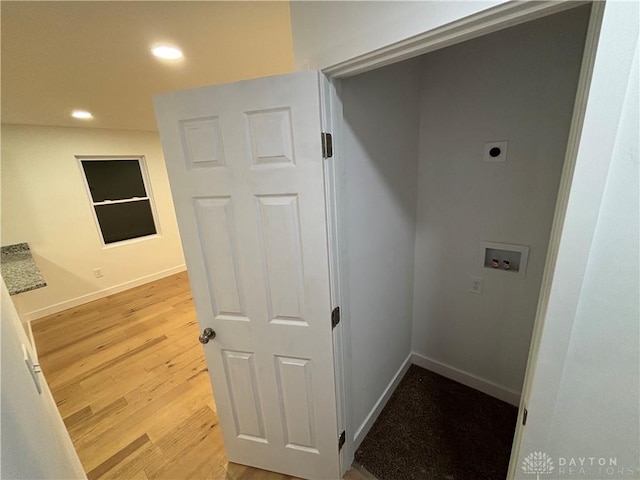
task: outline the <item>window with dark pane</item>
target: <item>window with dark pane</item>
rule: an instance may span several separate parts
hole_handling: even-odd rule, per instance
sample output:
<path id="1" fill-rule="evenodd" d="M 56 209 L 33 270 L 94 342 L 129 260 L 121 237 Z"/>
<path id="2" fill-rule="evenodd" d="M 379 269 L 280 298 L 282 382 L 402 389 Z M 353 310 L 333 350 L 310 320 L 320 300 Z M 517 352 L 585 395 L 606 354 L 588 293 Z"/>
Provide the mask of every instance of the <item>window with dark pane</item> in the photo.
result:
<path id="1" fill-rule="evenodd" d="M 120 200 L 138 197 L 142 198 L 147 196 L 141 171 L 139 162 L 136 158 L 131 160 L 101 160 L 81 161 L 89 187 L 93 202 L 102 202 L 106 200 Z"/>
<path id="2" fill-rule="evenodd" d="M 157 234 L 151 201 L 146 190 L 143 170 L 140 163 L 141 159 L 136 158 L 126 159 L 108 159 L 82 159 L 81 163 L 97 220 L 105 244 L 109 244 L 122 241 Z"/>

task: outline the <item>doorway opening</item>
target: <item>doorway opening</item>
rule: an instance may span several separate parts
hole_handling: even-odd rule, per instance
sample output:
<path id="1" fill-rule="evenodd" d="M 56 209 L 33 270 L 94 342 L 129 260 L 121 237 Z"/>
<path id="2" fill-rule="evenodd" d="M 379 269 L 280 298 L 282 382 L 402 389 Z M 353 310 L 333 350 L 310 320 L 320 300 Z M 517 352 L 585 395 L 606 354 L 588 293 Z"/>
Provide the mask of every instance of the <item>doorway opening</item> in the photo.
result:
<path id="1" fill-rule="evenodd" d="M 338 95 L 343 111 L 339 148 L 344 162 L 337 187 L 340 192 L 338 236 L 342 251 L 340 279 L 343 316 L 348 319 L 344 340 L 349 360 L 344 371 L 348 402 L 346 420 L 353 451 L 357 451 L 412 363 L 514 406 L 519 404 L 570 128 L 590 15 L 590 5 L 583 5 L 339 81 Z M 379 451 L 396 452 L 403 439 L 390 434 Z M 461 452 L 443 449 L 440 454 L 456 456 Z M 389 478 L 382 472 L 371 471 L 382 480 Z M 503 473 L 506 477 L 509 451 Z"/>

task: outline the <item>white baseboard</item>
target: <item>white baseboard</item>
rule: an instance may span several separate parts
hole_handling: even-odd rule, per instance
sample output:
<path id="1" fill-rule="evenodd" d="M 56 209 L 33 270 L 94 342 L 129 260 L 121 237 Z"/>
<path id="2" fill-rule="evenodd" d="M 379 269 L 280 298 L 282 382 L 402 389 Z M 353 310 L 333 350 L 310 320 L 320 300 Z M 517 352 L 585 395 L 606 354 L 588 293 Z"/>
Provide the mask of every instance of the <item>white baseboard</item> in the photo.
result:
<path id="1" fill-rule="evenodd" d="M 375 422 L 393 393 L 401 380 L 411 365 L 412 361 L 413 353 L 410 353 L 392 379 L 370 412 L 355 433 L 354 438 L 353 451 L 356 451 L 364 439 Z"/>
<path id="2" fill-rule="evenodd" d="M 472 388 L 491 396 L 511 404 L 515 406 L 519 406 L 520 400 L 520 393 L 496 384 L 490 381 L 421 355 L 414 352 L 412 355 L 412 363 L 416 365 Z"/>
<path id="3" fill-rule="evenodd" d="M 40 309 L 24 314 L 24 320 L 29 323 L 40 318 L 53 314 L 111 295 L 175 274 L 186 270 L 186 265 L 183 264 L 178 266 L 139 278 L 88 294 L 68 300 Z"/>

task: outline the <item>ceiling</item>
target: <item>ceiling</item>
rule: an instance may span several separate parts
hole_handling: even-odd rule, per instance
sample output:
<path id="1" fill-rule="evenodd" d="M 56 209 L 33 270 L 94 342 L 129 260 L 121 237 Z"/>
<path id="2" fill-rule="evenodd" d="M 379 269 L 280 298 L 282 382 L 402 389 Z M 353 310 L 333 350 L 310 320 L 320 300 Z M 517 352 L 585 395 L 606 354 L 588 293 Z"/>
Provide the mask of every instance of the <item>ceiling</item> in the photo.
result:
<path id="1" fill-rule="evenodd" d="M 286 2 L 95 1 L 16 1 L 1 1 L 2 123 L 8 123 L 141 130 L 157 130 L 151 98 L 158 93 L 287 72 L 293 70 L 293 58 L 289 6 Z M 180 46 L 185 56 L 184 60 L 171 62 L 158 60 L 150 54 L 150 47 L 162 41 Z M 72 109 L 88 109 L 95 117 L 85 122 L 70 117 Z"/>

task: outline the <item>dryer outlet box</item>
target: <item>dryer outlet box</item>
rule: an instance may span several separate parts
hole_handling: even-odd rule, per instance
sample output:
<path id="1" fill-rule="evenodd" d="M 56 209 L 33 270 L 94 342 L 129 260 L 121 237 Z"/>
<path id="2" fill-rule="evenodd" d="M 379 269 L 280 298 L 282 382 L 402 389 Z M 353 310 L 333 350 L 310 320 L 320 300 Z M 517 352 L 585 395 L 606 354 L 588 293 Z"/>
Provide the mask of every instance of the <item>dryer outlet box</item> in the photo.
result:
<path id="1" fill-rule="evenodd" d="M 500 142 L 489 142 L 484 144 L 484 148 L 483 161 L 493 163 L 502 162 L 506 162 L 507 157 L 507 153 L 508 141 L 502 141 Z"/>

